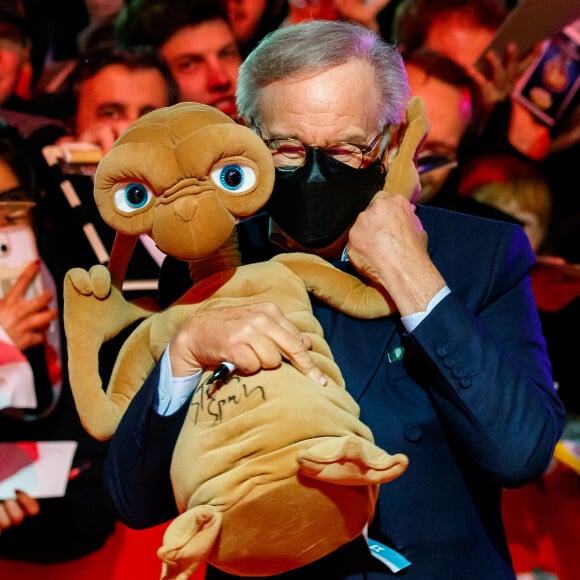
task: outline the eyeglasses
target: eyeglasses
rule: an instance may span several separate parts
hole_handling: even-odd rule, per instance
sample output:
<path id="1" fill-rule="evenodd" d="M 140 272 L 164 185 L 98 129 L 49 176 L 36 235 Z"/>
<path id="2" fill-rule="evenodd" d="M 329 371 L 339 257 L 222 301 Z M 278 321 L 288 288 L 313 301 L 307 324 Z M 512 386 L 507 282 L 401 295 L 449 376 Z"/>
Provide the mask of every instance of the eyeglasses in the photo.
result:
<path id="1" fill-rule="evenodd" d="M 30 218 L 30 211 L 36 204 L 32 201 L 26 201 L 22 200 L 14 201 L 10 201 L 0 200 L 0 225 L 6 225 L 15 223 L 19 223 L 23 220 L 26 220 Z"/>
<path id="2" fill-rule="evenodd" d="M 384 127 L 368 145 L 360 145 L 349 143 L 338 143 L 324 148 L 307 146 L 296 139 L 288 138 L 262 139 L 272 154 L 274 162 L 276 168 L 282 171 L 293 171 L 305 165 L 308 150 L 320 150 L 326 155 L 348 166 L 358 169 L 366 162 L 373 162 L 379 157 L 378 153 L 372 157 L 371 153 L 376 152 L 377 145 L 385 134 L 388 128 Z"/>
<path id="3" fill-rule="evenodd" d="M 32 196 L 29 188 L 23 185 L 17 185 L 17 186 L 3 190 L 0 190 L 0 202 L 27 202 L 31 201 Z"/>

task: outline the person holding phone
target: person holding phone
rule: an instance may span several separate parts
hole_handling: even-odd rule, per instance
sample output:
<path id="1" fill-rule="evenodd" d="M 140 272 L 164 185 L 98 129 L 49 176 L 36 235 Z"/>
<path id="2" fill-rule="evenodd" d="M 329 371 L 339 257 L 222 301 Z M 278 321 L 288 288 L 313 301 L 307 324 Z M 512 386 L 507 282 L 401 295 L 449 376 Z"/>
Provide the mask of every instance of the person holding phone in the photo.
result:
<path id="1" fill-rule="evenodd" d="M 0 135 L 0 337 L 6 361 L 19 359 L 23 363 L 17 367 L 16 388 L 8 395 L 6 391 L 2 406 L 10 407 L 11 400 L 18 405 L 18 400 L 33 401 L 40 412 L 50 407 L 60 391 L 60 380 L 55 380 L 51 388 L 42 389 L 48 382 L 35 380 L 31 358 L 42 361 L 45 342 L 49 339 L 55 350 L 59 350 L 59 340 L 51 326 L 58 316 L 55 284 L 46 266 L 39 258 L 32 212 L 32 192 L 34 188 L 33 170 L 18 139 L 17 134 L 5 127 Z M 8 367 L 4 366 L 2 387 L 6 388 L 11 382 L 7 378 Z M 32 399 L 22 395 L 25 390 L 32 391 Z M 23 354 L 19 357 L 10 353 L 12 349 Z"/>
<path id="2" fill-rule="evenodd" d="M 13 280 L 3 279 L 0 300 L 0 345 L 4 364 L 0 364 L 0 391 L 16 365 L 18 374 L 15 378 L 16 390 L 10 393 L 11 397 L 0 398 L 0 442 L 40 441 L 77 441 L 77 448 L 73 461 L 73 469 L 86 465 L 92 465 L 69 482 L 64 497 L 37 499 L 20 490 L 14 490 L 14 496 L 0 502 L 0 558 L 45 563 L 73 560 L 100 548 L 113 531 L 115 519 L 104 503 L 101 467 L 106 449 L 105 445 L 92 440 L 84 431 L 77 416 L 68 383 L 62 345 L 64 339 L 57 299 L 62 293 L 49 269 L 44 243 L 45 223 L 42 216 L 34 214 L 34 204 L 39 194 L 34 170 L 26 143 L 15 129 L 7 126 L 0 128 L 0 254 L 24 248 L 22 234 L 33 232 L 39 254 L 22 255 L 22 272 Z M 41 279 L 41 290 L 30 295 L 30 291 L 39 275 Z M 33 392 L 33 396 L 22 396 L 27 389 Z"/>
<path id="3" fill-rule="evenodd" d="M 508 43 L 502 54 L 486 50 L 509 13 L 505 0 L 401 0 L 396 9 L 391 29 L 391 39 L 396 42 L 403 54 L 420 48 L 434 51 L 450 58 L 462 66 L 477 85 L 482 114 L 479 128 L 483 149 L 497 146 L 513 148 L 520 154 L 535 160 L 542 159 L 547 154 L 549 143 L 549 132 L 545 125 L 538 123 L 530 112 L 516 102 L 512 102 L 511 95 L 516 82 L 533 61 L 540 46 L 522 55 L 515 42 Z M 486 74 L 475 64 L 481 57 L 485 64 Z"/>

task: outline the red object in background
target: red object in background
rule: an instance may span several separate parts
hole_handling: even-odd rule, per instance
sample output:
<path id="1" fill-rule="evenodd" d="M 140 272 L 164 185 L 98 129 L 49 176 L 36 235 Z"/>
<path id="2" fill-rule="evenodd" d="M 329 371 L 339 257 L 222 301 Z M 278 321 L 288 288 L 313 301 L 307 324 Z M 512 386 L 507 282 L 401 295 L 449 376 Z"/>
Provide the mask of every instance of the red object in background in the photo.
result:
<path id="1" fill-rule="evenodd" d="M 530 572 L 535 568 L 555 575 L 560 580 L 578 580 L 580 573 L 578 553 L 580 545 L 580 475 L 560 462 L 556 462 L 555 466 L 537 482 L 532 483 L 518 489 L 503 491 L 503 515 L 510 552 L 512 556 L 515 571 L 519 573 Z"/>
<path id="2" fill-rule="evenodd" d="M 316 19 L 331 20 L 338 19 L 338 14 L 333 4 L 333 0 L 289 0 L 289 6 L 288 19 L 291 23 L 295 24 L 299 22 L 308 21 Z"/>
<path id="3" fill-rule="evenodd" d="M 117 524 L 116 530 L 101 549 L 94 553 L 79 559 L 67 563 L 45 565 L 11 561 L 0 559 L 0 578 L 8 580 L 28 580 L 33 579 L 56 580 L 159 580 L 161 571 L 161 560 L 157 557 L 156 552 L 162 542 L 162 537 L 168 523 L 145 530 L 132 530 L 121 524 Z M 189 580 L 203 580 L 205 573 L 204 567 L 191 576 Z"/>
<path id="4" fill-rule="evenodd" d="M 559 580 L 578 580 L 579 572 L 577 559 L 580 542 L 580 476 L 562 464 L 558 465 L 537 483 L 530 484 L 518 489 L 504 491 L 503 512 L 509 546 L 516 572 L 521 573 L 538 568 L 558 575 Z M 32 578 L 46 580 L 159 580 L 161 564 L 156 554 L 167 524 L 144 530 L 132 530 L 118 523 L 116 530 L 101 550 L 72 562 L 47 565 L 31 564 L 0 559 L 0 578 L 14 580 L 28 580 Z M 204 580 L 205 572 L 203 568 L 191 576 L 189 580 Z"/>
<path id="5" fill-rule="evenodd" d="M 554 312 L 560 310 L 576 298 L 580 297 L 580 265 L 567 263 L 562 260 L 538 256 L 536 264 L 531 272 L 532 287 L 538 309 L 547 312 Z"/>
<path id="6" fill-rule="evenodd" d="M 36 442 L 21 442 L 17 443 L 0 443 L 0 481 L 7 479 L 26 467 L 33 464 L 38 459 L 39 455 L 38 446 Z"/>

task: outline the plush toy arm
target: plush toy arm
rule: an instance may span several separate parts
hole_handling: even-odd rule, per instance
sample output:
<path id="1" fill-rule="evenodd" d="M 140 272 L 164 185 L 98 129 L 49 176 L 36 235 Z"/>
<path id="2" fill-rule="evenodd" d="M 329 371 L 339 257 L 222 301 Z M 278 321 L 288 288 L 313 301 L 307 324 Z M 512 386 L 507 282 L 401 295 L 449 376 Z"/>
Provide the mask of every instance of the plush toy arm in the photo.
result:
<path id="1" fill-rule="evenodd" d="M 115 336 L 122 330 L 137 320 L 148 317 L 151 312 L 125 301 L 120 290 L 111 284 L 110 274 L 106 266 L 95 266 L 88 272 L 78 267 L 67 272 L 64 282 L 64 324 L 67 341 L 69 376 L 76 407 L 83 425 L 88 433 L 98 439 L 108 439 L 115 432 L 105 425 L 117 424 L 120 417 L 119 411 L 104 391 L 99 371 L 99 351 L 103 343 Z"/>
<path id="2" fill-rule="evenodd" d="M 376 287 L 365 283 L 361 280 L 336 268 L 325 260 L 317 256 L 298 252 L 278 255 L 271 259 L 282 263 L 302 279 L 308 292 L 340 311 L 351 316 L 368 319 L 377 318 L 389 315 L 396 309 L 387 294 Z"/>

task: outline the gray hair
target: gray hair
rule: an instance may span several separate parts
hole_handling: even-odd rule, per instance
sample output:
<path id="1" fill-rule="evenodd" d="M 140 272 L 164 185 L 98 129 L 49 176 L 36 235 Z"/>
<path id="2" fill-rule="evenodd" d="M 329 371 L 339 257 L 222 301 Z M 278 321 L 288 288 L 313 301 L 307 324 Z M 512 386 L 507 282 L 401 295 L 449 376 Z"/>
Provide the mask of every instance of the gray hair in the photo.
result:
<path id="1" fill-rule="evenodd" d="M 410 94 L 405 67 L 401 55 L 395 46 L 386 42 L 379 36 L 365 27 L 344 21 L 310 21 L 277 29 L 267 35 L 246 58 L 239 69 L 238 84 L 236 98 L 240 116 L 247 121 L 260 125 L 259 96 L 260 90 L 274 81 L 299 75 L 306 75 L 342 64 L 352 59 L 359 59 L 367 62 L 374 68 L 380 101 L 380 125 L 397 124 L 404 120 L 404 109 Z"/>

